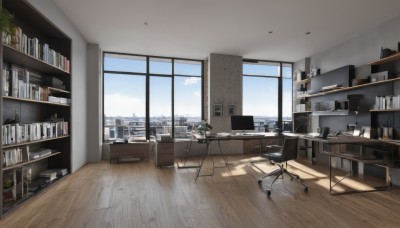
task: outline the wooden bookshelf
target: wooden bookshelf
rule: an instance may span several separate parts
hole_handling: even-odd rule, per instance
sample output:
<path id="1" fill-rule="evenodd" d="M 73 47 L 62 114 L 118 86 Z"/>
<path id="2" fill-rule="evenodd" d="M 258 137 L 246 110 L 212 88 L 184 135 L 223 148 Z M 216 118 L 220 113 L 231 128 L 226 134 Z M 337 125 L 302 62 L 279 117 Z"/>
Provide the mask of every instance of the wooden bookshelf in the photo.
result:
<path id="1" fill-rule="evenodd" d="M 9 174 L 14 172 L 14 179 L 10 179 L 13 183 L 8 189 L 17 187 L 18 182 L 23 186 L 28 184 L 23 174 L 15 176 L 15 172 L 25 169 L 31 169 L 35 174 L 31 177 L 36 178 L 37 174 L 48 169 L 66 169 L 70 174 L 72 161 L 71 150 L 71 105 L 26 98 L 39 97 L 43 93 L 57 94 L 68 99 L 72 98 L 71 89 L 71 82 L 72 76 L 70 72 L 72 60 L 72 42 L 70 38 L 38 11 L 26 0 L 1 0 L 2 7 L 9 11 L 13 16 L 13 23 L 17 26 L 16 33 L 19 37 L 19 43 L 14 43 L 15 39 L 1 39 L 0 52 L 1 78 L 8 84 L 7 88 L 1 82 L 0 91 L 0 109 L 2 113 L 0 117 L 0 124 L 3 129 L 3 135 L 15 131 L 15 138 L 23 139 L 26 133 L 22 134 L 29 127 L 37 130 L 34 137 L 42 137 L 43 131 L 47 138 L 21 143 L 1 145 L 0 150 L 0 207 L 0 218 L 22 205 L 40 192 L 44 192 L 49 187 L 63 179 L 62 177 L 50 182 L 38 191 L 12 196 L 17 199 L 8 203 L 3 202 L 3 184 L 4 178 L 10 178 Z M 56 152 L 34 160 L 22 162 L 3 168 L 4 150 L 11 150 L 26 146 L 31 150 L 42 148 L 52 149 Z M 68 135 L 54 137 L 57 131 L 66 130 L 62 127 L 68 128 Z M 49 124 L 24 125 L 34 123 L 45 123 Z M 19 86 L 14 86 L 17 79 Z M 63 121 L 70 123 L 63 126 Z M 8 137 L 4 137 L 7 144 Z M 18 122 L 20 125 L 11 125 Z M 17 155 L 21 152 L 16 150 Z M 45 87 L 47 91 L 41 90 Z M 21 133 L 17 133 L 18 128 Z"/>
<path id="2" fill-rule="evenodd" d="M 400 60 L 400 53 L 397 53 L 392 55 L 388 57 L 387 57 L 377 60 L 373 61 L 367 64 L 370 65 L 379 65 L 387 63 L 398 60 Z"/>

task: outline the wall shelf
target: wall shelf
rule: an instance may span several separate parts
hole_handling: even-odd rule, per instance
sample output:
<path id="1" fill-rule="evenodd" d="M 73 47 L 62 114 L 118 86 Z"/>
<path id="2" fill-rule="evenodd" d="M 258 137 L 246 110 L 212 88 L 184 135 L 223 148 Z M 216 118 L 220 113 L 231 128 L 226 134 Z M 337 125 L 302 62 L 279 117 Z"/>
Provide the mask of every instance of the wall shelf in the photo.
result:
<path id="1" fill-rule="evenodd" d="M 397 54 L 394 54 L 388 57 L 373 61 L 367 64 L 370 65 L 378 65 L 391 62 L 393 61 L 400 60 L 400 53 L 395 53 Z"/>
<path id="2" fill-rule="evenodd" d="M 312 111 L 304 111 L 300 112 L 293 112 L 293 114 L 306 113 L 312 113 Z"/>
<path id="3" fill-rule="evenodd" d="M 388 109 L 376 110 L 373 109 L 369 111 L 372 112 L 395 112 L 400 111 L 400 109 Z"/>
<path id="4" fill-rule="evenodd" d="M 338 93 L 339 92 L 355 90 L 356 89 L 361 88 L 378 85 L 381 84 L 388 83 L 400 80 L 400 76 L 399 78 L 395 78 L 382 81 L 374 82 L 369 83 L 355 86 L 349 87 L 345 87 L 338 89 L 325 92 L 321 92 L 313 94 L 308 95 L 307 97 L 313 97 L 322 96 L 334 93 Z"/>
<path id="5" fill-rule="evenodd" d="M 299 84 L 306 83 L 311 81 L 311 78 L 309 78 L 299 81 L 294 81 L 294 83 Z"/>

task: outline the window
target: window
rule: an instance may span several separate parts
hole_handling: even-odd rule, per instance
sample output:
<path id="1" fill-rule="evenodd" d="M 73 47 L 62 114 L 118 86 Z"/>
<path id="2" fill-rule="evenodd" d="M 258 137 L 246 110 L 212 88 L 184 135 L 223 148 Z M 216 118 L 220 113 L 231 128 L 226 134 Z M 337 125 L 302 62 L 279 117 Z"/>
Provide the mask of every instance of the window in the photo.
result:
<path id="1" fill-rule="evenodd" d="M 292 97 L 292 85 L 291 78 L 292 64 L 276 62 L 245 60 L 243 64 L 243 115 L 253 115 L 254 117 L 255 130 L 261 132 L 275 131 L 281 125 L 284 131 L 291 131 L 291 121 L 292 105 L 291 101 Z M 279 88 L 280 80 L 282 80 L 282 89 Z M 281 95 L 282 100 L 281 105 L 279 101 Z M 282 73 L 281 70 L 281 64 L 282 66 Z M 282 114 L 280 115 L 280 109 Z"/>
<path id="2" fill-rule="evenodd" d="M 155 137 L 159 134 L 170 134 L 177 138 L 190 138 L 192 130 L 196 130 L 202 118 L 202 96 L 203 60 L 192 60 L 124 54 L 105 52 L 104 57 L 103 81 L 104 115 L 104 140 L 111 140 L 131 138 L 149 139 Z"/>

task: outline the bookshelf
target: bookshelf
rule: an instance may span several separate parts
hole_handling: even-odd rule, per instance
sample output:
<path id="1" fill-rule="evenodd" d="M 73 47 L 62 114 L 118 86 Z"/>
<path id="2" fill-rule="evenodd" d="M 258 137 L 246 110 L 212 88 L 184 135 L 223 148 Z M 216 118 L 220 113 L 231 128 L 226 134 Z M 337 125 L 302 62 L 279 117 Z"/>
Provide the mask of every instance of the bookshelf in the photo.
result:
<path id="1" fill-rule="evenodd" d="M 1 42 L 0 51 L 1 78 L 0 83 L 1 96 L 0 107 L 2 114 L 0 119 L 2 142 L 0 149 L 0 191 L 2 196 L 0 200 L 0 217 L 12 211 L 39 193 L 44 191 L 62 180 L 64 176 L 69 174 L 71 169 L 71 129 L 69 128 L 71 119 L 71 39 L 34 8 L 26 0 L 0 0 L 2 7 L 14 15 L 13 22 L 17 28 L 13 35 L 4 35 Z"/>

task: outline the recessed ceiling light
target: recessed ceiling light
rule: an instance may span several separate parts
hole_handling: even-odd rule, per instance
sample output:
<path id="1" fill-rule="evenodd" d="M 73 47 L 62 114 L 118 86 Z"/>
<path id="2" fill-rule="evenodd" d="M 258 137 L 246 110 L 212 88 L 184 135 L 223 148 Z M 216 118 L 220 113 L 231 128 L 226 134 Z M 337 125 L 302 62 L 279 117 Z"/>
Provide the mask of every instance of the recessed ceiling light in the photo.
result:
<path id="1" fill-rule="evenodd" d="M 274 32 L 272 31 L 268 31 L 269 34 L 272 34 Z"/>
<path id="2" fill-rule="evenodd" d="M 144 22 L 144 25 L 147 26 L 149 25 L 148 22 Z"/>
<path id="3" fill-rule="evenodd" d="M 311 34 L 311 32 L 307 32 L 304 34 L 309 35 Z"/>

